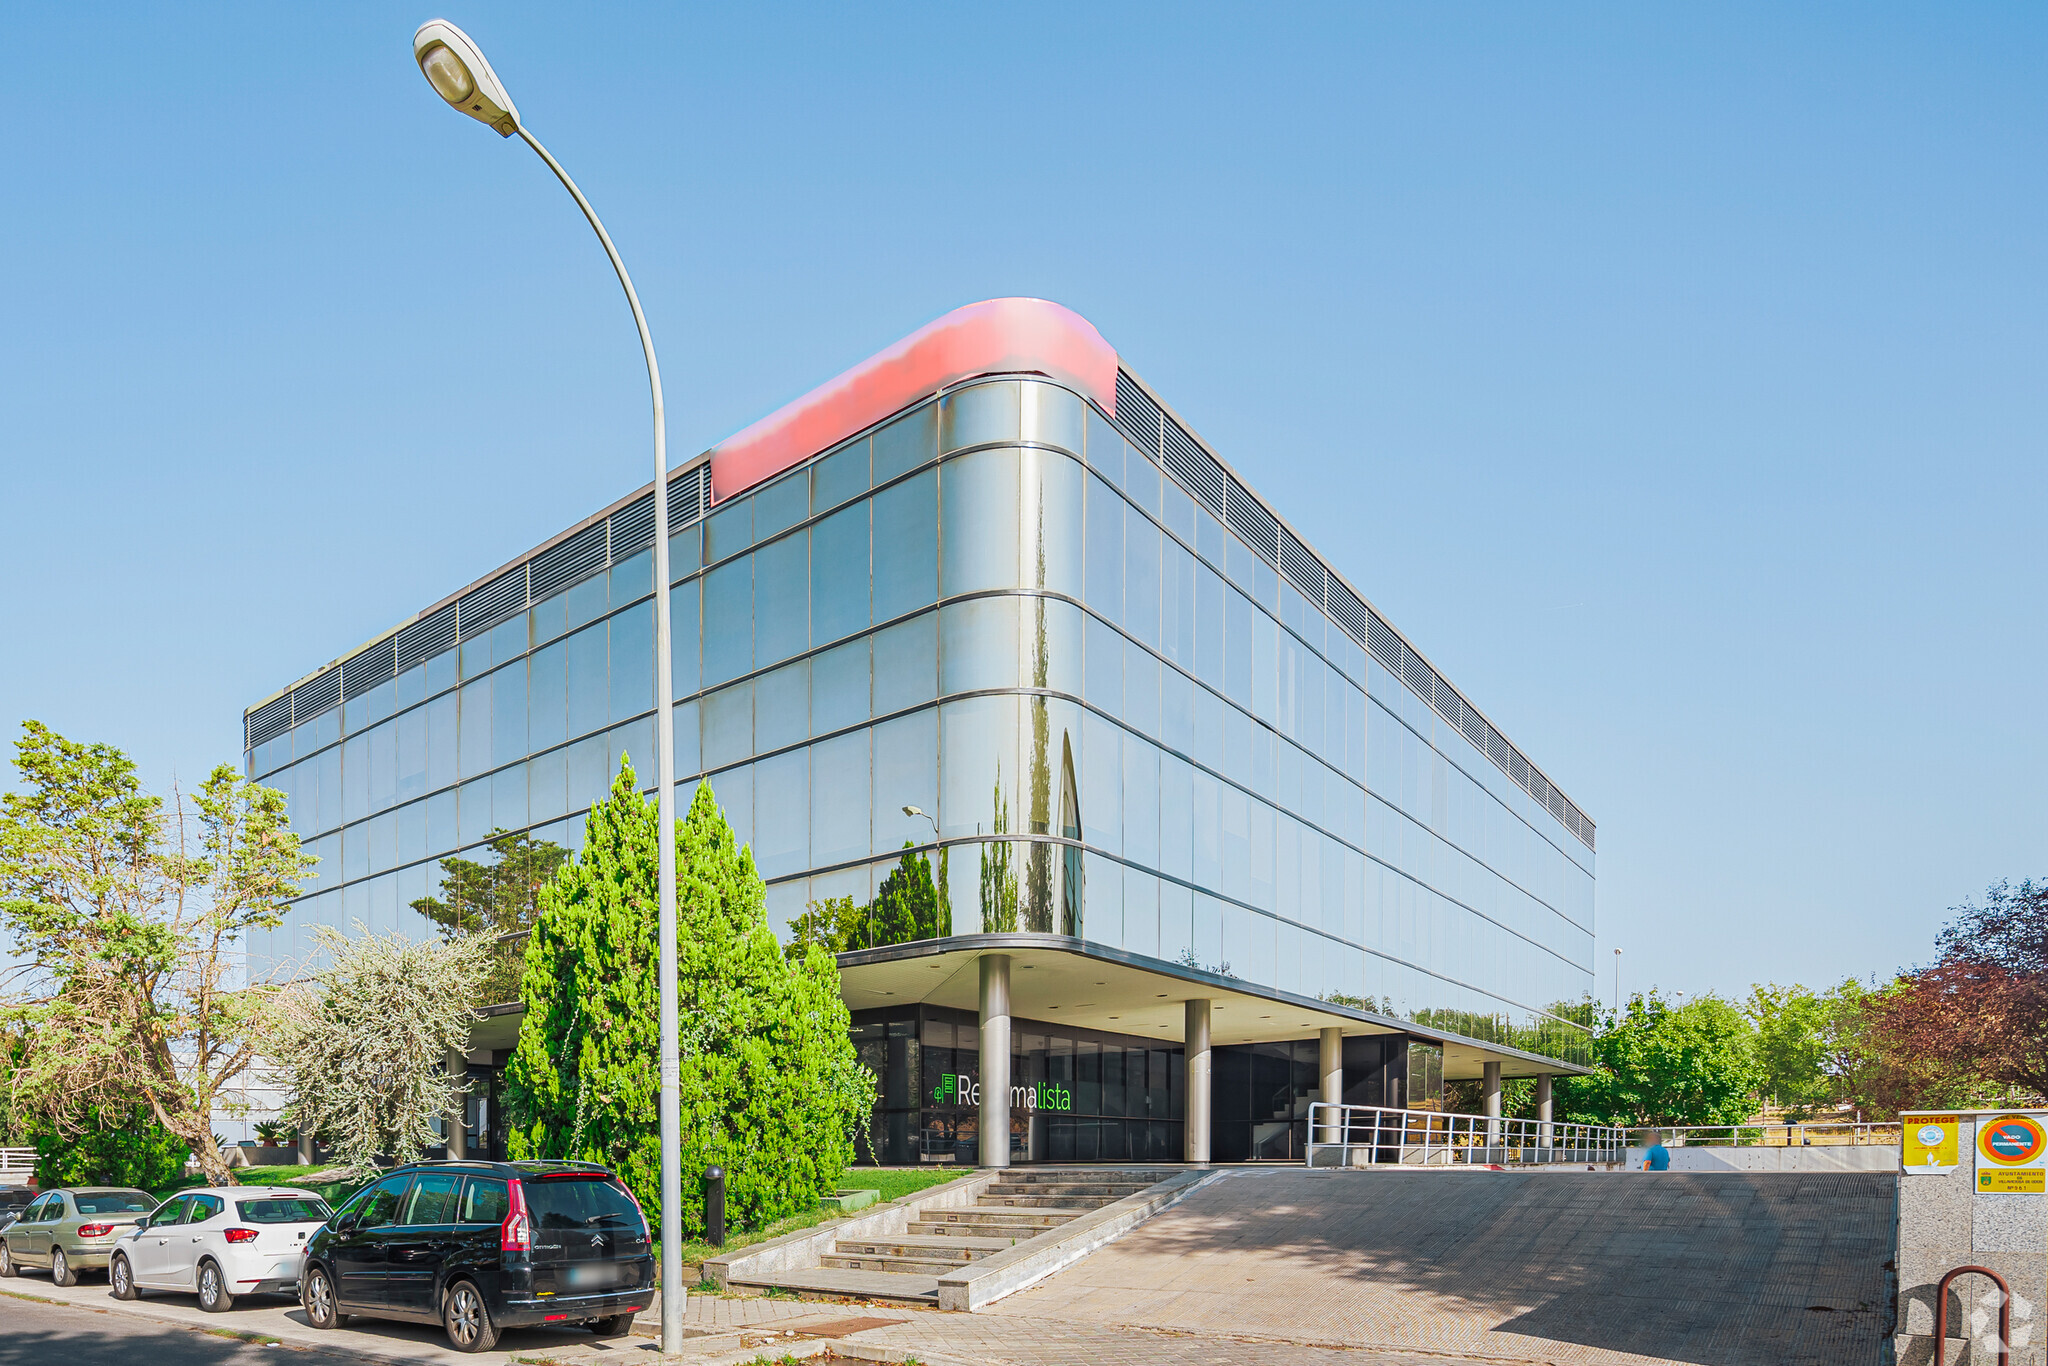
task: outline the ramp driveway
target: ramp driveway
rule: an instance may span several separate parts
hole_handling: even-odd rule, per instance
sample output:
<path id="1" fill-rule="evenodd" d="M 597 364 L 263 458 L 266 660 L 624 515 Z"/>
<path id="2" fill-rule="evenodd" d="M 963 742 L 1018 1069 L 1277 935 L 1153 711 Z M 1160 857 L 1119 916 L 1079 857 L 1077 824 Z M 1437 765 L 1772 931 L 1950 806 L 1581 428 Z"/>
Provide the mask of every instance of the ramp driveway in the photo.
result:
<path id="1" fill-rule="evenodd" d="M 1231 1171 L 1117 1242 L 1040 1284 L 989 1307 L 987 1314 L 1162 1329 L 1309 1345 L 1432 1353 L 1457 1359 L 1611 1365 L 1677 1362 L 1708 1366 L 1830 1366 L 1877 1361 L 1887 1322 L 1886 1264 L 1892 1254 L 1896 1177 L 1887 1173 L 1658 1173 L 1274 1169 Z"/>

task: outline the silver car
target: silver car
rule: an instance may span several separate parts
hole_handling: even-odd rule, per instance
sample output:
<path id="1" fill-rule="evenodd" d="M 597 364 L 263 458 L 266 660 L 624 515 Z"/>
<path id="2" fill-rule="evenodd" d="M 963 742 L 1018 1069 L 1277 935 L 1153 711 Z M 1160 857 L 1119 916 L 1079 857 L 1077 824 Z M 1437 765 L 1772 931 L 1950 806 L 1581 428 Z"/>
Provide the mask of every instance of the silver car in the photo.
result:
<path id="1" fill-rule="evenodd" d="M 104 1270 L 117 1237 L 135 1227 L 138 1221 L 157 1207 L 157 1200 L 145 1192 L 130 1188 L 87 1187 L 52 1190 L 41 1195 L 13 1224 L 0 1233 L 0 1277 L 15 1276 L 24 1268 L 48 1268 L 57 1286 L 77 1285 L 80 1270 Z"/>

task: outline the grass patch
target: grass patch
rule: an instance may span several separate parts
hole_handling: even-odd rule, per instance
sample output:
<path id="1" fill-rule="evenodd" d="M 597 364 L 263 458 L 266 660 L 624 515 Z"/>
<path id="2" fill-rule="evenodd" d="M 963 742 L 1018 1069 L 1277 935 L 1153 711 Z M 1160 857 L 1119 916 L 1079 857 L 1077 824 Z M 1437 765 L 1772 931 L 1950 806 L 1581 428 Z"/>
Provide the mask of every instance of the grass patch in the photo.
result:
<path id="1" fill-rule="evenodd" d="M 11 1290 L 0 1290 L 0 1295 L 26 1301 L 56 1305 L 62 1305 L 68 1302 L 48 1297 Z"/>
<path id="2" fill-rule="evenodd" d="M 260 1333 L 217 1327 L 204 1327 L 197 1330 L 205 1334 L 231 1340 L 244 1341 L 260 1345 L 273 1346 L 281 1345 L 281 1339 L 273 1336 Z"/>
<path id="3" fill-rule="evenodd" d="M 311 1165 L 256 1166 L 233 1169 L 238 1184 L 249 1186 L 290 1186 L 311 1191 L 334 1205 L 339 1203 L 367 1183 L 367 1178 L 361 1180 L 308 1182 L 304 1179 L 309 1175 L 333 1169 L 334 1163 Z M 194 1174 L 154 1193 L 161 1199 L 179 1190 L 208 1185 L 205 1177 Z"/>
<path id="4" fill-rule="evenodd" d="M 883 1201 L 892 1201 L 971 1174 L 976 1169 L 971 1167 L 926 1166 L 914 1168 L 884 1168 L 862 1167 L 849 1168 L 842 1182 L 843 1189 L 877 1189 Z"/>
<path id="5" fill-rule="evenodd" d="M 679 1250 L 686 1271 L 713 1257 L 830 1222 L 844 1217 L 837 1208 L 827 1206 L 795 1214 L 757 1230 L 743 1231 L 729 1230 L 725 1246 L 716 1249 L 699 1237 L 682 1243 Z M 973 1167 L 947 1168 L 890 1168 L 850 1167 L 840 1185 L 845 1189 L 878 1189 L 883 1202 L 892 1201 L 973 1173 Z"/>

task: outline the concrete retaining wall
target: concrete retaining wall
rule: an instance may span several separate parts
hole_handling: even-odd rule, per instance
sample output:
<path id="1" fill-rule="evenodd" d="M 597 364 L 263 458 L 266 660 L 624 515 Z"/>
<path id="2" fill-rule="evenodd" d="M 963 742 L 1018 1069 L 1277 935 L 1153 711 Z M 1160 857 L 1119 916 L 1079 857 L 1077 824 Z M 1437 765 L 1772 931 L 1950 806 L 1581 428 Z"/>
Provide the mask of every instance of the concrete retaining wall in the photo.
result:
<path id="1" fill-rule="evenodd" d="M 1900 1168 L 1900 1149 L 1893 1145 L 1842 1145 L 1834 1146 L 1752 1147 L 1709 1147 L 1681 1146 L 1669 1148 L 1672 1171 L 1805 1172 L 1841 1171 L 1894 1172 Z M 1639 1167 L 1642 1159 L 1640 1150 L 1631 1150 L 1631 1165 Z"/>

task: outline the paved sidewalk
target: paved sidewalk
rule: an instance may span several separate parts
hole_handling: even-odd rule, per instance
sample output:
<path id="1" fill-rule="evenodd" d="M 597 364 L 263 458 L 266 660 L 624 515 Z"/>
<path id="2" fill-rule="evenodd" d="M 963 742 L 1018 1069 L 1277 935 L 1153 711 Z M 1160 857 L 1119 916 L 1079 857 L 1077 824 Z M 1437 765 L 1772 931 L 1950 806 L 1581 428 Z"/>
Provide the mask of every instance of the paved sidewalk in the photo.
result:
<path id="1" fill-rule="evenodd" d="M 1877 1360 L 1884 1322 L 1895 1181 L 1890 1174 L 1683 1174 L 1444 1171 L 1304 1171 L 1236 1171 L 1073 1267 L 992 1306 L 985 1317 L 1038 1327 L 1049 1321 L 1142 1327 L 1471 1359 L 1601 1366 L 1828 1366 Z"/>

